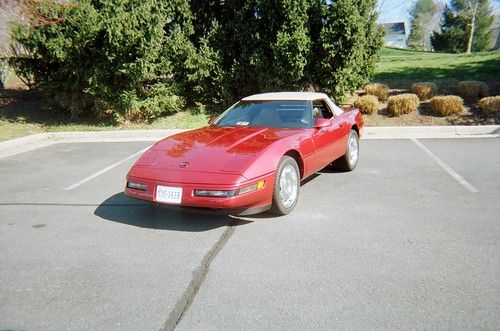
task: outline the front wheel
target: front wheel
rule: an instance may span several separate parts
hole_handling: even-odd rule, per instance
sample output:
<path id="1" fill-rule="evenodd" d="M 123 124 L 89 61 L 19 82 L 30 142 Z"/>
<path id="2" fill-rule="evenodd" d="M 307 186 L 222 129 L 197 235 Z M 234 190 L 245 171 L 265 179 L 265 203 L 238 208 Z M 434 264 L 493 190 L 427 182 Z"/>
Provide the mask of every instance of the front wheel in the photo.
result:
<path id="1" fill-rule="evenodd" d="M 344 155 L 333 163 L 334 167 L 342 171 L 351 171 L 355 169 L 357 165 L 358 161 L 359 153 L 359 136 L 355 130 L 351 130 L 349 136 L 348 136 L 346 152 Z"/>
<path id="2" fill-rule="evenodd" d="M 285 215 L 291 212 L 297 203 L 300 187 L 300 177 L 298 165 L 294 158 L 285 155 L 281 159 L 277 167 L 273 193 L 273 203 L 270 211 L 274 214 L 279 215 Z"/>

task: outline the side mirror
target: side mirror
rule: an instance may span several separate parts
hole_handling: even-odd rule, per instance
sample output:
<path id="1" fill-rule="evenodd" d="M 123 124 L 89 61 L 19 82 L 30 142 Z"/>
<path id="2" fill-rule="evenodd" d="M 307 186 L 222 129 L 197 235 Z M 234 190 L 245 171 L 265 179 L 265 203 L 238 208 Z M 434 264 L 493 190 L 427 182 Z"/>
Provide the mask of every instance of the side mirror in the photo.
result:
<path id="1" fill-rule="evenodd" d="M 328 119 L 322 118 L 316 118 L 315 121 L 315 127 L 317 128 L 321 128 L 328 127 L 332 126 L 332 122 Z"/>
<path id="2" fill-rule="evenodd" d="M 208 124 L 211 125 L 217 118 L 217 116 L 211 116 L 208 121 Z"/>

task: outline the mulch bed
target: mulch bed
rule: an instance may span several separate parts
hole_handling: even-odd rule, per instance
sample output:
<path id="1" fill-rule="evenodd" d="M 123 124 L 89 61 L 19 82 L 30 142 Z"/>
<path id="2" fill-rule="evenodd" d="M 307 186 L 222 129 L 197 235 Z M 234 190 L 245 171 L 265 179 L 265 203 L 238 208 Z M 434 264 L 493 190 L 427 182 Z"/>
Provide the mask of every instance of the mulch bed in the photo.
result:
<path id="1" fill-rule="evenodd" d="M 378 112 L 368 115 L 364 114 L 363 118 L 366 126 L 435 126 L 458 125 L 496 125 L 500 124 L 500 114 L 490 116 L 486 116 L 480 113 L 476 103 L 464 103 L 464 111 L 462 114 L 445 117 L 435 115 L 430 108 L 430 101 L 421 101 L 419 109 L 415 112 L 394 117 L 387 113 L 387 103 L 382 101 Z M 388 95 L 393 95 L 403 93 L 412 93 L 408 90 L 391 89 Z"/>

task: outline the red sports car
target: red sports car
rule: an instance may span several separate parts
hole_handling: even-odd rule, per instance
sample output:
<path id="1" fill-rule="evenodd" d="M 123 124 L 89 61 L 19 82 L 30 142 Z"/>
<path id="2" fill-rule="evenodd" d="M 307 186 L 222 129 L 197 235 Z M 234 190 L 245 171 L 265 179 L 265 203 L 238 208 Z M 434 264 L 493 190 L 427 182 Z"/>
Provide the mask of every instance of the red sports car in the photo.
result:
<path id="1" fill-rule="evenodd" d="M 345 171 L 353 170 L 358 162 L 359 140 L 363 125 L 362 116 L 357 109 L 343 111 L 333 103 L 327 95 L 320 93 L 296 92 L 254 94 L 241 100 L 203 128 L 170 136 L 158 142 L 142 155 L 128 173 L 125 194 L 130 197 L 162 204 L 213 209 L 233 214 L 245 215 L 258 213 L 269 209 L 275 214 L 284 215 L 292 211 L 298 200 L 301 181 L 333 162 L 336 166 Z"/>

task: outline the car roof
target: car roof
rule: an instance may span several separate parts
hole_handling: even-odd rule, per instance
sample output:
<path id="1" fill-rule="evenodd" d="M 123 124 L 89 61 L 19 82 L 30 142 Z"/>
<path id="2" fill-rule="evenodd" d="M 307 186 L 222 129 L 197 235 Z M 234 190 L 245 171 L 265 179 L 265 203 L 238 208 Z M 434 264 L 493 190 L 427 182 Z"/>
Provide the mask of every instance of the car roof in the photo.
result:
<path id="1" fill-rule="evenodd" d="M 242 99 L 244 101 L 262 101 L 283 100 L 299 100 L 310 101 L 318 99 L 329 99 L 327 95 L 323 93 L 311 92 L 276 92 L 272 93 L 265 93 L 248 96 Z"/>

